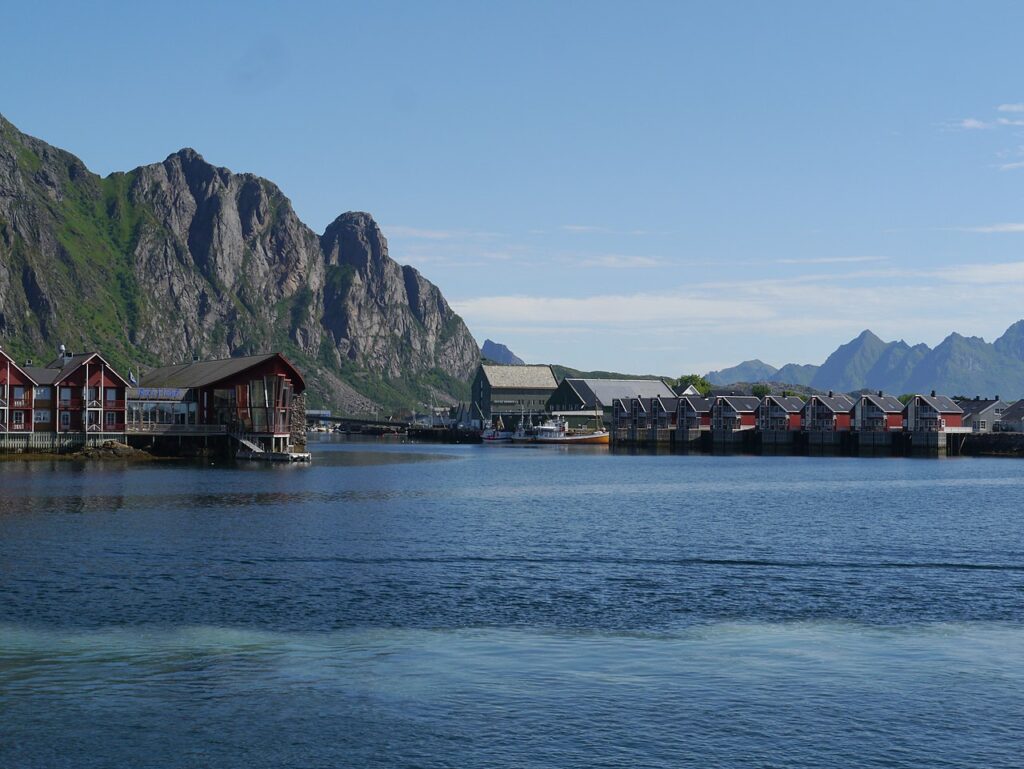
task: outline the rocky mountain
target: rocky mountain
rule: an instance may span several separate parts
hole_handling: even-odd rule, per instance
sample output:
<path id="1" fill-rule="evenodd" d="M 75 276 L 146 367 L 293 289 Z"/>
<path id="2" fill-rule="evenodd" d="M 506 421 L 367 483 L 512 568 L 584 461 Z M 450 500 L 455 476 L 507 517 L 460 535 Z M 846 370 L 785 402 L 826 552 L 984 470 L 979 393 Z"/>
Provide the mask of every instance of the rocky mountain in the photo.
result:
<path id="1" fill-rule="evenodd" d="M 932 390 L 951 395 L 1002 397 L 1016 399 L 1024 397 L 1024 320 L 1015 323 L 997 340 L 991 344 L 978 337 L 965 337 L 954 332 L 934 349 L 922 344 L 911 346 L 904 341 L 885 342 L 868 329 L 832 353 L 820 367 L 789 365 L 777 370 L 759 361 L 749 361 L 734 368 L 708 374 L 709 381 L 714 374 L 721 385 L 743 382 L 777 382 L 808 385 L 818 391 L 832 390 L 849 392 L 867 389 L 899 394 L 911 392 L 928 392 Z M 763 376 L 730 376 L 735 370 L 745 374 L 758 368 L 749 364 L 758 364 L 771 373 Z M 806 383 L 796 378 L 813 369 L 813 375 Z"/>
<path id="2" fill-rule="evenodd" d="M 415 270 L 389 258 L 386 239 L 369 213 L 343 213 L 319 236 L 298 219 L 287 197 L 269 180 L 211 165 L 192 149 L 182 149 L 158 163 L 101 178 L 71 154 L 22 133 L 0 115 L 0 344 L 20 358 L 50 359 L 61 342 L 73 350 L 100 349 L 116 366 L 137 368 L 201 357 L 221 357 L 282 349 L 305 373 L 313 401 L 352 411 L 374 406 L 414 406 L 418 400 L 461 398 L 480 356 L 476 342 L 437 288 Z"/>
<path id="3" fill-rule="evenodd" d="M 733 367 L 707 373 L 705 377 L 712 385 L 724 385 L 739 382 L 749 382 L 772 381 L 777 373 L 778 369 L 757 359 L 745 361 Z"/>
<path id="4" fill-rule="evenodd" d="M 481 348 L 481 354 L 483 358 L 487 359 L 499 364 L 510 365 L 524 365 L 524 361 L 509 350 L 507 346 L 503 344 L 496 343 L 487 338 Z"/>
<path id="5" fill-rule="evenodd" d="M 775 373 L 773 379 L 778 382 L 803 386 L 809 386 L 820 366 L 812 364 L 786 364 Z"/>

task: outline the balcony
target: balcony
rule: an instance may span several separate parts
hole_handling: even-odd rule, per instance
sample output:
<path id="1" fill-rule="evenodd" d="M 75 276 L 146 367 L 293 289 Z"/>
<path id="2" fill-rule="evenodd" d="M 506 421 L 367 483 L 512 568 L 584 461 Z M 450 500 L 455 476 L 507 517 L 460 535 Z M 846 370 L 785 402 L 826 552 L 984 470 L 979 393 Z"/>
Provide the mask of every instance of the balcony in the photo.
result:
<path id="1" fill-rule="evenodd" d="M 228 430 L 225 425 L 192 425 L 176 424 L 131 422 L 124 426 L 125 432 L 133 434 L 166 435 L 191 435 L 202 436 L 227 434 Z"/>
<path id="2" fill-rule="evenodd" d="M 24 398 L 19 399 L 14 399 L 10 400 L 10 408 L 14 409 L 18 409 L 31 408 L 31 400 Z"/>
<path id="3" fill-rule="evenodd" d="M 8 427 L 9 432 L 31 432 L 31 425 L 27 423 L 11 423 Z"/>
<path id="4" fill-rule="evenodd" d="M 79 398 L 62 398 L 58 403 L 58 408 L 65 411 L 80 411 L 83 407 L 83 399 Z"/>

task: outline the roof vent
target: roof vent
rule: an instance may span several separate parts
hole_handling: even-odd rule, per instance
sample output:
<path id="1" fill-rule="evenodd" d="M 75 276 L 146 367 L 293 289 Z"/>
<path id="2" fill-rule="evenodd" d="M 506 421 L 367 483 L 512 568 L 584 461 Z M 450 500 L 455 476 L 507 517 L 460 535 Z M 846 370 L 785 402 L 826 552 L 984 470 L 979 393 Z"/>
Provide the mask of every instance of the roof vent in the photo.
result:
<path id="1" fill-rule="evenodd" d="M 33 360 L 34 359 L 27 359 L 24 365 L 26 366 L 30 366 L 34 365 Z"/>

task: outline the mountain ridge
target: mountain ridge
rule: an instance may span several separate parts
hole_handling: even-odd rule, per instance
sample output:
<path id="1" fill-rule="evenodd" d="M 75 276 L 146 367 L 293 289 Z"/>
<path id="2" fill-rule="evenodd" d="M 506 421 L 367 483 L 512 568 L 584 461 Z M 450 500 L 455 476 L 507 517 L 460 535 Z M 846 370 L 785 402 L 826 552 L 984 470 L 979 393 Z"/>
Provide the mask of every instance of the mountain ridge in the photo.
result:
<path id="1" fill-rule="evenodd" d="M 159 162 L 100 177 L 71 153 L 23 133 L 0 114 L 0 340 L 16 357 L 48 359 L 62 342 L 72 349 L 99 349 L 117 366 L 138 368 L 202 357 L 223 357 L 279 349 L 305 371 L 312 401 L 351 411 L 465 397 L 479 354 L 474 338 L 437 288 L 412 267 L 399 265 L 388 255 L 387 240 L 370 214 L 343 212 L 319 235 L 301 221 L 280 188 L 270 180 L 210 164 L 194 148 L 182 148 Z"/>
<path id="2" fill-rule="evenodd" d="M 779 369 L 755 360 L 708 374 L 707 379 L 718 386 L 743 381 L 768 381 L 786 384 L 805 384 L 819 391 L 835 391 L 880 390 L 891 393 L 926 392 L 933 390 L 954 395 L 999 395 L 1005 398 L 1024 398 L 1024 319 L 1011 325 L 995 342 L 989 343 L 979 337 L 968 337 L 952 331 L 934 350 L 923 343 L 911 346 L 903 340 L 885 342 L 867 328 L 850 342 L 841 345 L 818 367 L 789 364 Z M 751 362 L 772 370 L 768 377 L 722 381 L 721 375 L 743 370 Z M 780 377 L 781 372 L 803 371 L 815 367 L 813 377 L 806 383 Z"/>

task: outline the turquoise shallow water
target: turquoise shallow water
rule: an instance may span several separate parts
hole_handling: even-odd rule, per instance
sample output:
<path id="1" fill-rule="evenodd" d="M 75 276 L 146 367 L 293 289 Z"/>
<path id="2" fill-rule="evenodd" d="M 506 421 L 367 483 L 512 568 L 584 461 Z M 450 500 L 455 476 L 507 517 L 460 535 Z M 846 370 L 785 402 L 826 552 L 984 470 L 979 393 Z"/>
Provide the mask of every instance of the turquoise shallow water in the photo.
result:
<path id="1" fill-rule="evenodd" d="M 1013 461 L 610 456 L 600 452 L 488 447 L 434 447 L 333 444 L 318 446 L 313 468 L 86 467 L 68 464 L 0 464 L 0 767 L 153 767 L 948 766 L 1020 767 L 1024 748 L 1024 467 Z"/>

